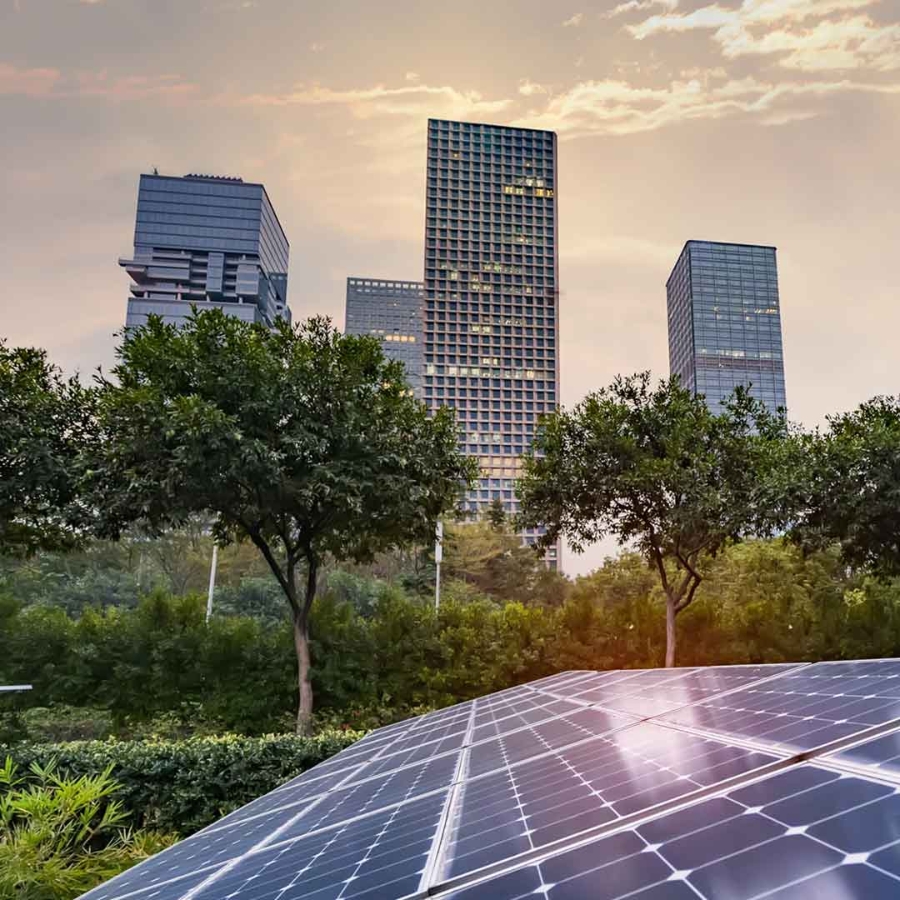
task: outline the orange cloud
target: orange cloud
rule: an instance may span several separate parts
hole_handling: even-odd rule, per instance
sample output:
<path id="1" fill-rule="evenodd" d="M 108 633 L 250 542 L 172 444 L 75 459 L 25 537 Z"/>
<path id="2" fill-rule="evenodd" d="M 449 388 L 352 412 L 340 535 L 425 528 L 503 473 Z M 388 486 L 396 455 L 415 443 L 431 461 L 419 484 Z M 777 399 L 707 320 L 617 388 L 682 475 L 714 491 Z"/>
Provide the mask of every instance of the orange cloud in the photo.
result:
<path id="1" fill-rule="evenodd" d="M 61 77 L 59 70 L 52 68 L 19 68 L 13 65 L 0 62 L 0 95 L 22 95 L 34 97 L 46 96 L 51 94 Z"/>
<path id="2" fill-rule="evenodd" d="M 73 75 L 65 75 L 56 68 L 19 68 L 10 64 L 0 62 L 0 95 L 17 95 L 48 98 L 101 97 L 116 100 L 181 97 L 197 90 L 196 85 L 186 82 L 179 75 L 165 74 L 156 76 L 138 75 L 110 76 L 106 71 L 77 73 Z"/>

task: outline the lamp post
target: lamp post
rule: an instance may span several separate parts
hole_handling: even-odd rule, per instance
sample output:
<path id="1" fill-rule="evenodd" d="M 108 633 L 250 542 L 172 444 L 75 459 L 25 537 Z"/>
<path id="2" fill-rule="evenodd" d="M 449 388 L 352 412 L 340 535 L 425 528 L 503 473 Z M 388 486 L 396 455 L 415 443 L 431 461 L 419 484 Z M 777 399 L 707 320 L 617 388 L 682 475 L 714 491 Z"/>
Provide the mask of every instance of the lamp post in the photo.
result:
<path id="1" fill-rule="evenodd" d="M 442 522 L 438 521 L 436 528 L 435 551 L 436 576 L 435 589 L 435 611 L 438 611 L 440 603 L 440 575 L 442 556 L 442 549 L 443 527 Z"/>
<path id="2" fill-rule="evenodd" d="M 216 543 L 214 543 L 211 563 L 207 602 L 206 611 L 206 622 L 208 623 L 212 614 L 214 589 L 215 585 L 217 565 L 217 552 L 218 548 Z"/>

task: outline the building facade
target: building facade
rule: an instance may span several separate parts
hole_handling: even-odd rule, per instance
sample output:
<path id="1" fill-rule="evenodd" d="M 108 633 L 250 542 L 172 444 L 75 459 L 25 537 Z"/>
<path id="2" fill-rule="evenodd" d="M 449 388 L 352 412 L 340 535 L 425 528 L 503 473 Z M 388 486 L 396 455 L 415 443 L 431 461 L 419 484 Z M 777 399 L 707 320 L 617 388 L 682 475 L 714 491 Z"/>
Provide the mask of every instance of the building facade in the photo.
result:
<path id="1" fill-rule="evenodd" d="M 667 282 L 667 298 L 670 372 L 695 394 L 704 396 L 711 410 L 717 413 L 723 411 L 722 401 L 739 385 L 748 386 L 752 396 L 760 400 L 773 412 L 786 407 L 782 335 L 775 247 L 691 240 L 687 242 Z"/>
<path id="2" fill-rule="evenodd" d="M 140 176 L 137 205 L 133 256 L 118 262 L 132 278 L 126 318 L 126 327 L 142 326 L 150 313 L 160 315 L 167 322 L 181 323 L 189 314 L 194 303 L 200 308 L 217 307 L 244 320 L 272 326 L 277 318 L 290 319 L 287 297 L 289 244 L 263 185 L 243 182 L 240 178 L 193 175 L 172 177 L 153 174 Z"/>
<path id="3" fill-rule="evenodd" d="M 431 408 L 447 405 L 456 408 L 461 450 L 480 461 L 481 477 L 477 487 L 466 499 L 466 513 L 477 517 L 493 500 L 501 500 L 509 514 L 518 511 L 513 487 L 521 472 L 521 456 L 529 451 L 539 415 L 552 411 L 558 403 L 559 360 L 558 353 L 557 142 L 553 132 L 429 119 L 427 149 L 424 342 L 424 398 Z M 550 549 L 548 563 L 557 566 L 558 549 Z"/>
<path id="4" fill-rule="evenodd" d="M 420 398 L 422 393 L 423 355 L 423 284 L 416 282 L 350 277 L 346 283 L 345 332 L 349 334 L 374 336 L 381 341 L 385 355 L 404 364 L 410 386 Z"/>

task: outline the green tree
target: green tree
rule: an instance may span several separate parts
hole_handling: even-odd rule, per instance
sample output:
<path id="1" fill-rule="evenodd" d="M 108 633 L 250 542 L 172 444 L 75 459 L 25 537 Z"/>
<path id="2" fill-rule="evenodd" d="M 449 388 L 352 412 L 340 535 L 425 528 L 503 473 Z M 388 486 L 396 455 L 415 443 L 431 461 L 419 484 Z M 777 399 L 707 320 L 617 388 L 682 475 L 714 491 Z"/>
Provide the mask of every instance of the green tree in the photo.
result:
<path id="1" fill-rule="evenodd" d="M 78 543 L 80 532 L 75 526 L 78 519 L 77 462 L 92 433 L 92 392 L 82 387 L 76 378 L 64 379 L 58 369 L 50 364 L 44 351 L 31 348 L 9 348 L 0 340 L 0 552 L 10 556 L 29 556 L 41 549 L 70 548 Z"/>
<path id="2" fill-rule="evenodd" d="M 780 450 L 788 431 L 785 419 L 771 415 L 744 390 L 738 389 L 722 415 L 712 415 L 703 398 L 694 396 L 673 378 L 652 388 L 649 373 L 616 379 L 611 386 L 590 395 L 571 412 L 559 411 L 545 418 L 535 443 L 536 454 L 527 459 L 519 489 L 524 527 L 547 526 L 543 544 L 550 545 L 565 532 L 576 551 L 610 534 L 640 552 L 657 573 L 666 598 L 666 666 L 675 665 L 677 615 L 690 606 L 703 579 L 702 559 L 716 555 L 727 543 L 747 535 L 765 533 L 777 524 L 781 512 L 776 506 Z"/>
<path id="3" fill-rule="evenodd" d="M 834 542 L 839 543 L 844 560 L 853 567 L 868 569 L 881 576 L 900 576 L 900 398 L 877 397 L 846 414 L 830 417 L 826 433 L 806 437 L 797 472 L 805 471 L 806 505 L 792 532 L 793 538 L 808 548 L 821 548 Z"/>
<path id="4" fill-rule="evenodd" d="M 326 559 L 370 559 L 378 551 L 431 538 L 437 518 L 455 506 L 461 488 L 474 477 L 473 463 L 459 455 L 453 414 L 444 408 L 432 416 L 408 393 L 401 364 L 384 360 L 378 341 L 339 334 L 325 319 L 313 319 L 295 328 L 281 322 L 273 331 L 210 310 L 194 313 L 180 330 L 153 317 L 144 328 L 126 334 L 112 380 L 101 380 L 99 402 L 101 437 L 96 446 L 88 488 L 98 512 L 95 528 L 103 536 L 117 537 L 131 522 L 153 530 L 182 525 L 193 515 L 212 513 L 218 543 L 251 540 L 269 565 L 291 608 L 298 672 L 298 731 L 308 730 L 313 709 L 309 646 L 310 617 L 321 567 Z"/>

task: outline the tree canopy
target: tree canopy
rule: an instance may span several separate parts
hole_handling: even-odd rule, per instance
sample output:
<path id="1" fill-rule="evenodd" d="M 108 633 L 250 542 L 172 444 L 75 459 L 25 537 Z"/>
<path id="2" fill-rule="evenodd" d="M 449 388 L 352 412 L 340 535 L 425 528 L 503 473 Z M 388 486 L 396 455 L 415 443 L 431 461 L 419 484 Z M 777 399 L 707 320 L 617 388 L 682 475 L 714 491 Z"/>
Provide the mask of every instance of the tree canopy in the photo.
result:
<path id="1" fill-rule="evenodd" d="M 436 520 L 456 505 L 460 491 L 474 476 L 473 463 L 459 455 L 453 413 L 443 408 L 431 416 L 407 389 L 401 364 L 385 360 L 377 340 L 339 334 L 326 319 L 316 318 L 295 327 L 280 322 L 273 331 L 214 311 L 196 312 L 180 329 L 152 316 L 147 325 L 126 335 L 111 379 L 101 380 L 99 402 L 101 434 L 88 484 L 101 536 L 116 537 L 132 522 L 153 531 L 186 523 L 193 514 L 211 512 L 216 541 L 249 540 L 258 548 L 279 583 L 292 611 L 299 675 L 298 729 L 306 728 L 313 707 L 309 677 L 309 622 L 319 571 L 326 558 L 365 560 L 382 550 L 432 539 Z"/>
<path id="2" fill-rule="evenodd" d="M 771 531 L 785 514 L 779 498 L 778 459 L 788 429 L 785 419 L 771 415 L 743 389 L 737 390 L 721 415 L 713 415 L 704 401 L 672 379 L 652 386 L 648 372 L 626 378 L 617 378 L 611 386 L 590 395 L 570 412 L 561 410 L 544 418 L 519 489 L 525 527 L 546 526 L 545 545 L 553 543 L 564 533 L 576 551 L 609 535 L 639 551 L 657 573 L 666 597 L 667 641 L 666 665 L 675 665 L 675 617 L 690 606 L 703 579 L 702 560 L 719 552 L 727 542 Z"/>
<path id="3" fill-rule="evenodd" d="M 83 533 L 77 528 L 80 515 L 78 500 L 78 465 L 81 455 L 92 439 L 92 393 L 75 378 L 65 379 L 57 368 L 48 363 L 45 351 L 31 348 L 9 348 L 0 340 L 0 552 L 10 556 L 29 556 L 41 549 L 65 549 L 75 546 Z"/>
<path id="4" fill-rule="evenodd" d="M 830 417 L 826 432 L 806 436 L 802 441 L 803 453 L 798 456 L 800 463 L 794 470 L 799 492 L 805 492 L 805 504 L 792 531 L 792 537 L 807 547 L 821 548 L 838 542 L 845 562 L 856 568 L 867 569 L 883 576 L 900 575 L 900 398 L 876 397 L 848 413 Z"/>

